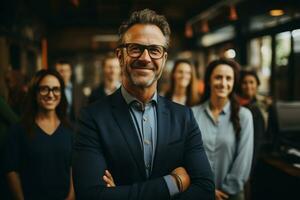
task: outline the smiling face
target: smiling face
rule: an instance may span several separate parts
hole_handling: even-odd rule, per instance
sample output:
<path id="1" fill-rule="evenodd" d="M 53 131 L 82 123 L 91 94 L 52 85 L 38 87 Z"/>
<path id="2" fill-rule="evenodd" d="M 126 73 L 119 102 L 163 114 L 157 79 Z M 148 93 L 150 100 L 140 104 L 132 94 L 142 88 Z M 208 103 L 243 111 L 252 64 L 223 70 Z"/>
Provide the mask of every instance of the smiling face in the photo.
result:
<path id="1" fill-rule="evenodd" d="M 191 66 L 187 63 L 186 63 L 183 62 L 178 64 L 174 72 L 173 76 L 175 84 L 175 87 L 186 88 L 190 84 L 192 76 L 192 71 Z"/>
<path id="2" fill-rule="evenodd" d="M 256 79 L 255 77 L 251 75 L 246 75 L 248 76 L 245 76 L 241 82 L 241 88 L 243 96 L 245 96 L 247 98 L 251 99 L 255 97 L 257 93 L 258 84 Z"/>
<path id="3" fill-rule="evenodd" d="M 55 111 L 56 108 L 60 102 L 61 98 L 61 92 L 58 92 L 59 89 L 60 91 L 61 86 L 58 79 L 55 76 L 51 75 L 46 75 L 40 82 L 38 88 L 39 88 L 37 92 L 37 101 L 39 108 L 40 111 L 44 111 L 48 112 L 51 111 Z M 47 87 L 53 90 L 48 92 L 45 92 L 46 89 L 47 91 Z M 53 91 L 54 88 L 57 91 Z"/>
<path id="4" fill-rule="evenodd" d="M 156 89 L 157 80 L 159 79 L 162 73 L 167 57 L 166 51 L 161 59 L 152 59 L 149 54 L 148 50 L 146 48 L 140 57 L 134 58 L 130 57 L 127 53 L 126 48 L 121 48 L 117 50 L 117 55 L 121 64 L 122 72 L 123 77 L 122 78 L 124 87 L 127 88 L 133 87 L 134 88 L 148 88 L 152 87 Z M 166 46 L 166 39 L 161 31 L 158 27 L 154 25 L 144 24 L 136 24 L 127 30 L 124 36 L 123 41 L 124 44 L 131 43 L 135 43 L 145 45 L 159 45 Z"/>
<path id="5" fill-rule="evenodd" d="M 229 95 L 232 91 L 234 86 L 234 72 L 232 68 L 228 65 L 224 64 L 220 64 L 214 69 L 210 77 L 210 81 L 211 97 L 219 99 L 228 99 Z"/>

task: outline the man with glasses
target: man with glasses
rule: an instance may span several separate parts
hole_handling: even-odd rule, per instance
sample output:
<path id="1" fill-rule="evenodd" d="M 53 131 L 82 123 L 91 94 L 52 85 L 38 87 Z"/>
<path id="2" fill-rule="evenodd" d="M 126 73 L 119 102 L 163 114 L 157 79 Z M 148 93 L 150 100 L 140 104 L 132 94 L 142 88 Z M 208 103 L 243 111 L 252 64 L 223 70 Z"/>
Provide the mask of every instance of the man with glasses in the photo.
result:
<path id="1" fill-rule="evenodd" d="M 214 186 L 212 172 L 202 144 L 201 133 L 190 109 L 167 100 L 157 94 L 157 82 L 161 75 L 167 58 L 167 49 L 169 44 L 170 28 L 165 18 L 151 10 L 146 9 L 133 13 L 128 21 L 122 24 L 119 30 L 120 36 L 119 45 L 116 51 L 122 70 L 122 87 L 113 94 L 89 106 L 82 111 L 79 121 L 79 129 L 74 149 L 73 174 L 77 199 L 143 200 L 186 199 L 190 200 L 197 199 L 214 199 Z"/>

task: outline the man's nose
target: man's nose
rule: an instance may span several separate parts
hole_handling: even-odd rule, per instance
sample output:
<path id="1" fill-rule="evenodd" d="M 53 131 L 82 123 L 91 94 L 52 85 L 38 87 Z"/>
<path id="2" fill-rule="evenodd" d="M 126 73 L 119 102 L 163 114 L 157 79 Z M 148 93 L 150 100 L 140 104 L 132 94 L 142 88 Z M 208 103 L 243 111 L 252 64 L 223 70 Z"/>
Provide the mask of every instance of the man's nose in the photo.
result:
<path id="1" fill-rule="evenodd" d="M 151 62 L 151 58 L 149 54 L 149 52 L 146 48 L 141 55 L 140 58 L 141 59 L 148 62 Z"/>

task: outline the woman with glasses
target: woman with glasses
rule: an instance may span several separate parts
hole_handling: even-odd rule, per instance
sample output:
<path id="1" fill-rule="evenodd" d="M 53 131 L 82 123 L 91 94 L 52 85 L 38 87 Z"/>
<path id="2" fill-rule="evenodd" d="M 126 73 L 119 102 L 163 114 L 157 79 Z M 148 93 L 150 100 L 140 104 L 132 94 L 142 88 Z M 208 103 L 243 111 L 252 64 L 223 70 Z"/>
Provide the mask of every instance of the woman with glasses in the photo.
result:
<path id="1" fill-rule="evenodd" d="M 57 71 L 50 70 L 41 70 L 35 75 L 31 81 L 26 99 L 25 110 L 24 115 L 21 119 L 21 123 L 17 124 L 11 128 L 6 150 L 5 169 L 9 186 L 14 199 L 46 200 L 65 199 L 74 199 L 74 193 L 71 175 L 71 156 L 73 131 L 69 128 L 66 118 L 67 101 L 64 92 L 64 83 L 62 78 Z"/>
<path id="2" fill-rule="evenodd" d="M 170 88 L 168 92 L 167 92 L 165 96 L 169 99 L 177 103 L 191 107 L 192 106 L 199 102 L 199 94 L 197 88 L 197 81 L 195 69 L 191 62 L 187 60 L 183 59 L 182 59 L 175 61 L 175 63 L 170 76 L 171 80 Z"/>
<path id="3" fill-rule="evenodd" d="M 238 84 L 239 70 L 239 64 L 232 60 L 224 59 L 219 59 L 210 63 L 206 69 L 205 78 L 205 88 L 203 96 L 201 100 L 202 104 L 193 108 L 194 115 L 199 125 L 202 134 L 204 146 L 213 171 L 215 176 L 216 200 L 244 200 L 244 186 L 249 176 L 253 152 L 253 122 L 251 112 L 247 109 L 240 106 L 236 98 L 235 92 Z"/>

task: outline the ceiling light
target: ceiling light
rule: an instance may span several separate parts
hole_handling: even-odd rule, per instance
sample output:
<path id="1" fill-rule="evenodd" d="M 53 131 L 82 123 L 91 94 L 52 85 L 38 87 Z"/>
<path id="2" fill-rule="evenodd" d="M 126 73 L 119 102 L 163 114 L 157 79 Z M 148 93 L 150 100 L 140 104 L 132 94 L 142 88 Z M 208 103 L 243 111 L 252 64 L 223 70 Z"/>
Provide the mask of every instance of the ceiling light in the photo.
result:
<path id="1" fill-rule="evenodd" d="M 233 21 L 234 21 L 238 19 L 237 10 L 236 12 L 236 7 L 233 5 L 230 6 L 230 10 L 229 19 Z"/>
<path id="2" fill-rule="evenodd" d="M 186 24 L 185 31 L 185 36 L 188 38 L 192 38 L 193 36 L 193 30 L 191 25 L 190 24 Z"/>
<path id="3" fill-rule="evenodd" d="M 284 13 L 285 12 L 281 9 L 272 9 L 274 10 L 270 10 L 269 13 L 271 16 L 282 16 Z"/>

